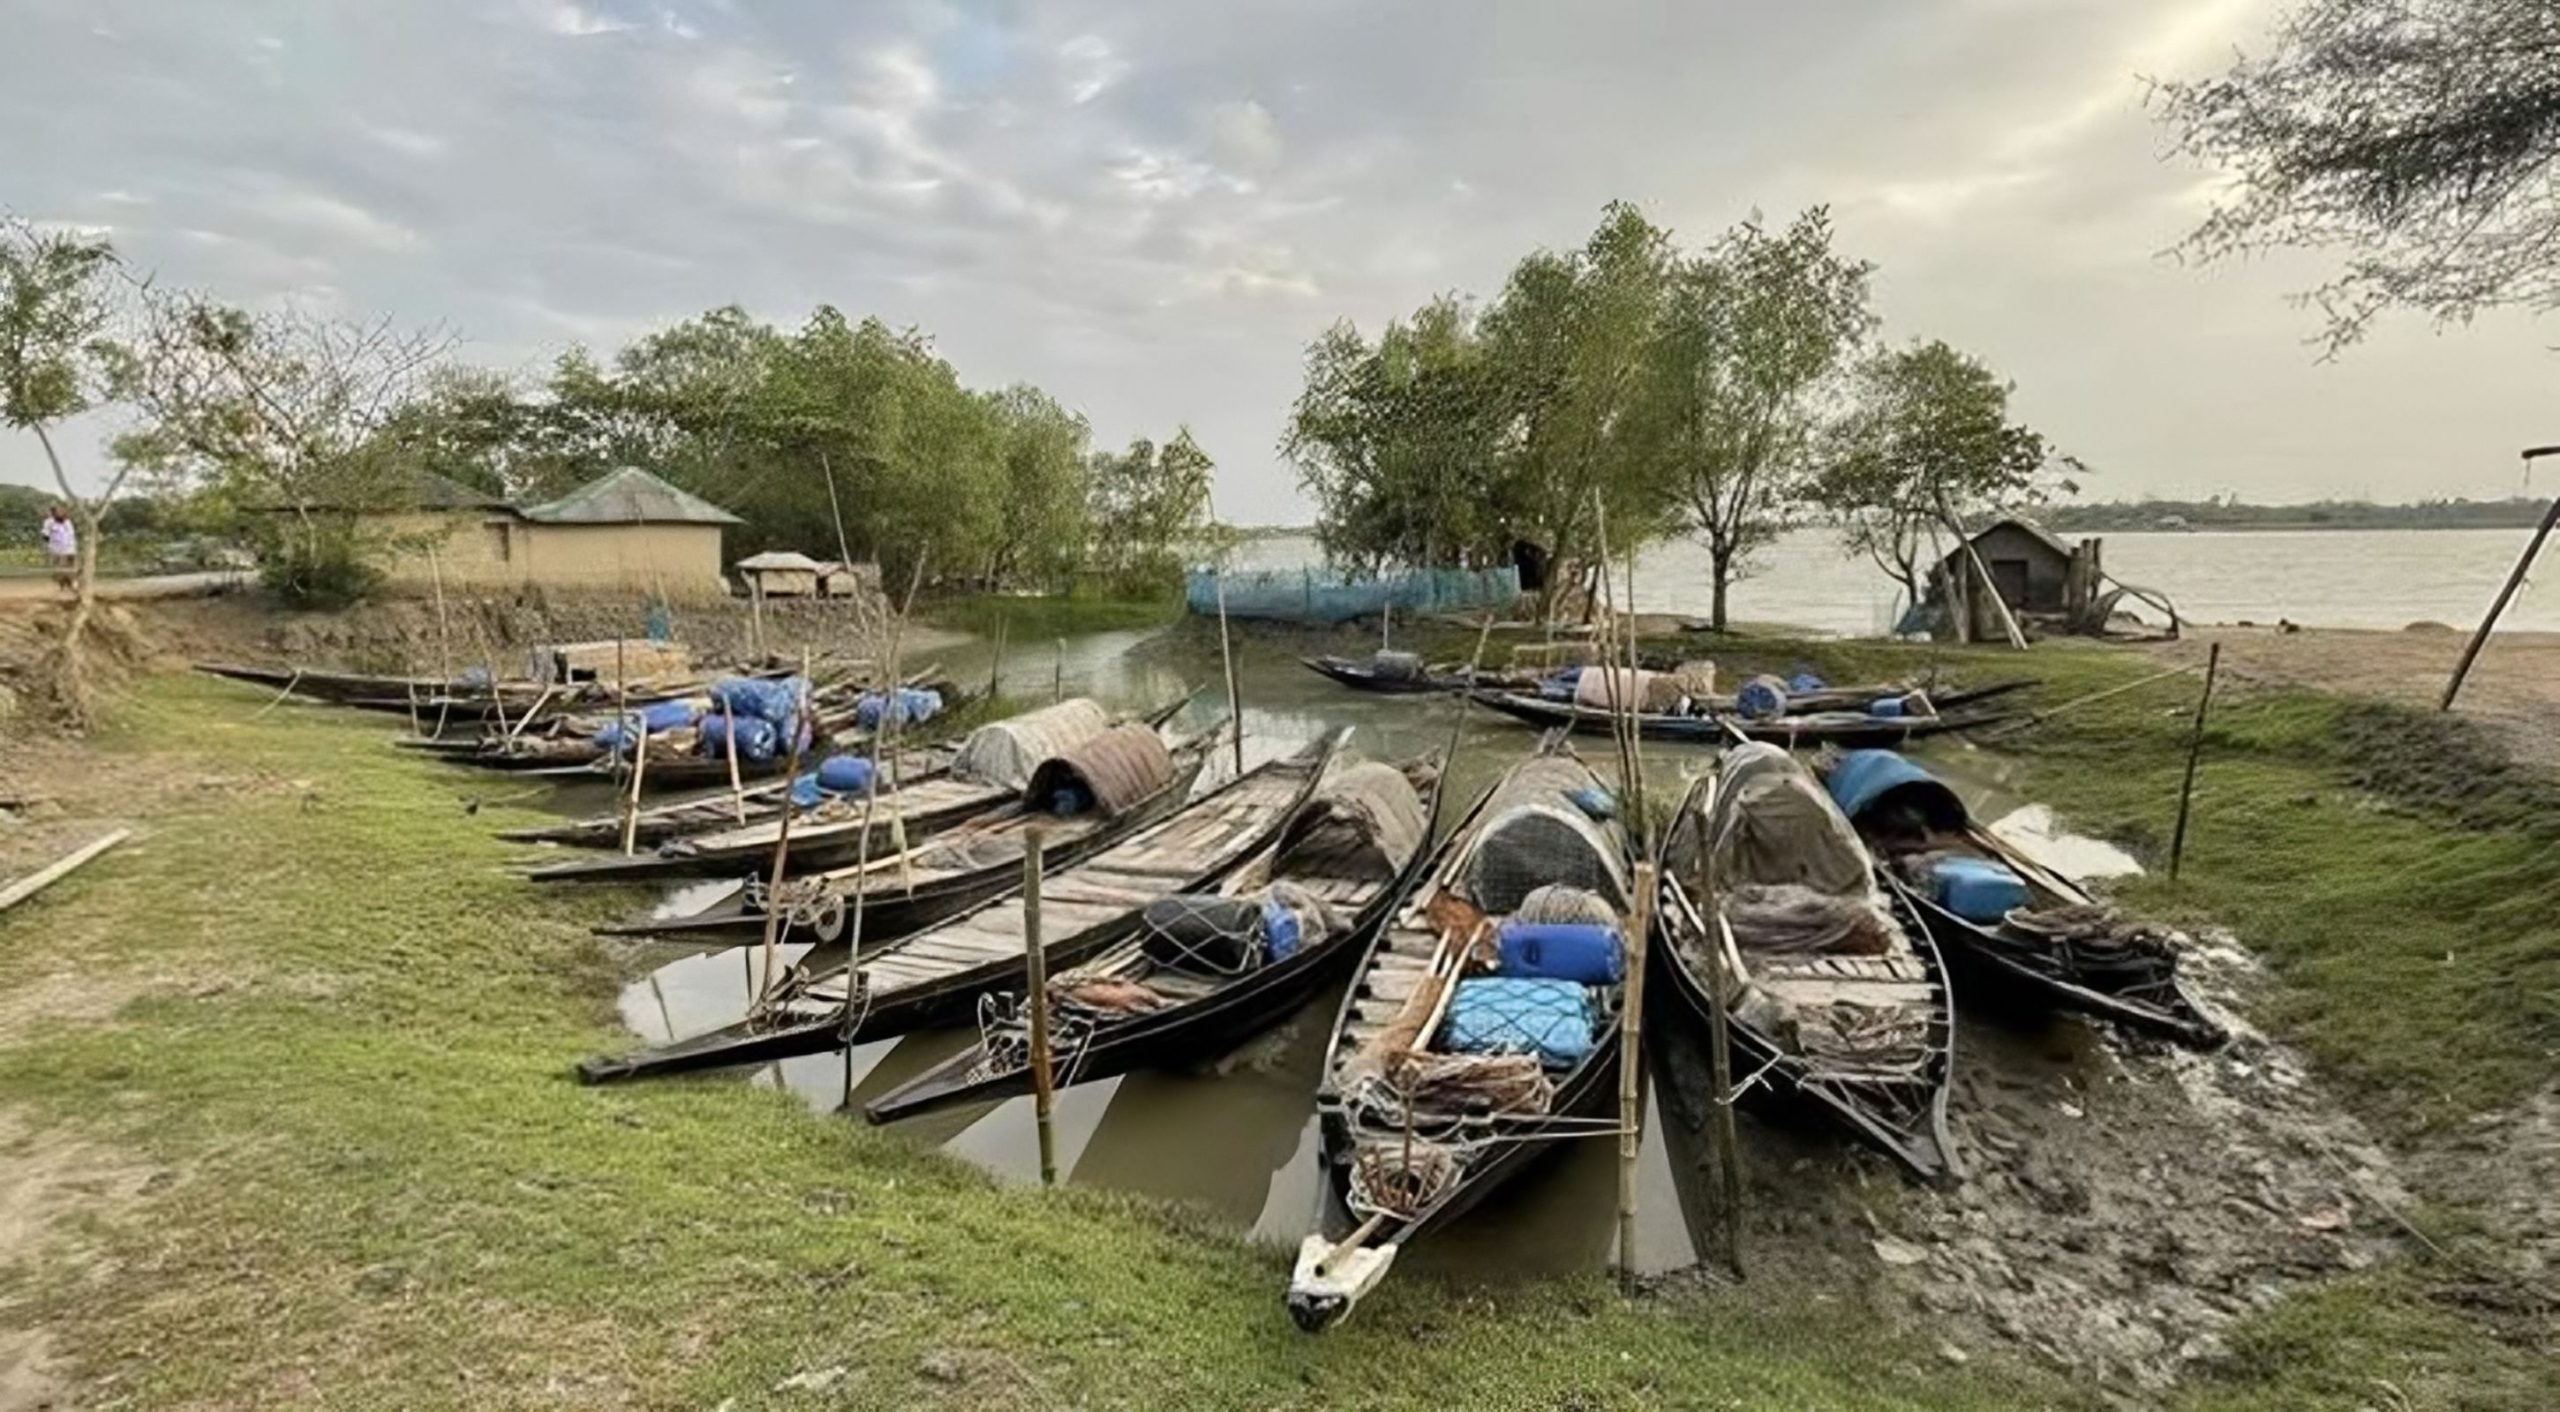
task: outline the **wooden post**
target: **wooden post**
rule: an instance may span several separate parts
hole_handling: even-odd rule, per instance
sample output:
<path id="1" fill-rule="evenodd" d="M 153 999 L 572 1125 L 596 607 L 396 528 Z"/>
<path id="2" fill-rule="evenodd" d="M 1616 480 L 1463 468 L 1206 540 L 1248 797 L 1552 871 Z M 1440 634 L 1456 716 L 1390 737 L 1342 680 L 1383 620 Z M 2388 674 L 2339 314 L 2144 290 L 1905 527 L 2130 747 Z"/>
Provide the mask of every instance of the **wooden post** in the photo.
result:
<path id="1" fill-rule="evenodd" d="M 1053 1126 L 1053 1073 L 1046 990 L 1047 972 L 1041 921 L 1041 884 L 1043 868 L 1043 831 L 1035 827 L 1027 832 L 1023 882 L 1026 956 L 1026 997 L 1029 1031 L 1029 1062 L 1033 1088 L 1035 1122 L 1042 1184 L 1047 1187 L 1057 1183 Z"/>
<path id="2" fill-rule="evenodd" d="M 2178 878 L 2205 726 L 2217 671 L 2221 644 L 2217 641 L 2210 646 L 2204 682 L 2195 713 L 2171 846 L 2169 874 L 2172 883 Z"/>
<path id="3" fill-rule="evenodd" d="M 782 794 L 782 810 L 766 895 L 762 953 L 763 991 L 758 998 L 759 1009 L 764 995 L 770 993 L 775 969 L 780 923 L 786 909 L 781 891 L 786 871 L 789 842 L 797 807 L 792 786 L 796 783 L 802 756 L 800 731 L 792 731 Z M 805 693 L 798 705 L 797 714 L 805 718 L 809 709 Z"/>
<path id="4" fill-rule="evenodd" d="M 726 724 L 724 739 L 727 771 L 736 822 L 743 825 L 748 818 L 743 798 L 742 777 L 738 759 L 735 732 L 737 717 L 724 701 L 722 711 Z"/>
<path id="5" fill-rule="evenodd" d="M 451 663 L 451 646 L 445 597 L 439 559 L 434 548 L 431 544 L 427 550 L 433 585 L 439 637 L 440 669 L 442 677 L 440 693 L 450 694 L 455 679 Z"/>
<path id="6" fill-rule="evenodd" d="M 2439 711 L 2449 711 L 2468 672 L 2489 638 L 2496 622 L 2521 584 L 2556 525 L 2560 525 L 2560 496 L 2556 496 L 2462 653 L 2439 702 Z M 2528 463 L 2538 458 L 2560 453 L 2560 445 L 2527 449 L 2522 455 Z"/>
<path id="7" fill-rule="evenodd" d="M 59 860 L 0 889 L 0 910 L 5 910 L 35 895 L 100 855 L 126 841 L 131 835 L 130 829 L 117 829 L 78 849 Z"/>
<path id="8" fill-rule="evenodd" d="M 751 652 L 756 666 L 763 666 L 766 658 L 763 619 L 763 593 L 760 574 L 752 570 L 747 570 L 751 615 Z"/>
<path id="9" fill-rule="evenodd" d="M 1722 907 L 1710 849 L 1702 884 L 1706 916 L 1701 922 L 1706 934 L 1702 939 L 1710 958 L 1706 976 L 1709 1001 L 1709 1056 L 1711 1092 L 1709 1159 L 1717 1165 L 1721 1197 L 1720 1213 L 1728 1264 L 1737 1280 L 1744 1274 L 1740 1240 L 1740 1210 L 1742 1199 L 1738 1134 L 1734 1108 L 1738 1098 L 1732 1078 L 1729 1007 L 1735 979 L 1728 967 L 1734 942 Z M 1704 803 L 1704 813 L 1712 819 L 1721 782 L 1720 774 L 1710 779 Z"/>
<path id="10" fill-rule="evenodd" d="M 1009 615 L 999 617 L 999 627 L 994 646 L 987 695 L 991 701 L 1001 695 L 1001 674 L 1009 625 Z"/>
<path id="11" fill-rule="evenodd" d="M 1053 663 L 1053 703 L 1063 700 L 1063 657 L 1064 637 L 1059 637 L 1055 643 Z"/>
<path id="12" fill-rule="evenodd" d="M 643 793 L 649 737 L 644 722 L 636 732 L 630 791 L 625 803 L 621 843 L 623 855 L 630 856 L 636 853 L 636 839 L 641 797 Z M 627 727 L 632 719 L 626 716 L 624 720 Z"/>
<path id="13" fill-rule="evenodd" d="M 1636 866 L 1634 911 L 1628 943 L 1622 1003 L 1619 1064 L 1618 1264 L 1622 1293 L 1634 1295 L 1637 1275 L 1635 1260 L 1638 1171 L 1643 1136 L 1642 1017 L 1649 935 L 1653 910 L 1654 866 L 1648 862 Z"/>
<path id="14" fill-rule="evenodd" d="M 1240 777 L 1244 772 L 1243 749 L 1243 718 L 1236 670 L 1230 638 L 1222 571 L 1213 570 L 1217 596 L 1223 668 L 1230 700 L 1229 723 L 1232 735 L 1234 772 Z"/>

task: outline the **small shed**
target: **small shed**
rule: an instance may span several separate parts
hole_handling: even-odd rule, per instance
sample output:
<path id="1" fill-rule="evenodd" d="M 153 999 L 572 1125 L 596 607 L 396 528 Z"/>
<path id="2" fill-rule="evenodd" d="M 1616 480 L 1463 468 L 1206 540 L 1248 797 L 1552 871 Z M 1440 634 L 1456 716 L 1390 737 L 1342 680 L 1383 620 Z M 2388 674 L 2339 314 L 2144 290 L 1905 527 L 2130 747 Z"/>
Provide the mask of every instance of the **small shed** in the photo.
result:
<path id="1" fill-rule="evenodd" d="M 767 551 L 739 561 L 733 566 L 751 592 L 767 598 L 788 597 L 814 597 L 819 595 L 823 568 L 819 561 L 792 551 Z"/>
<path id="2" fill-rule="evenodd" d="M 1972 534 L 1966 545 L 1980 560 L 2001 600 L 2015 612 L 2066 612 L 2075 550 L 2052 534 L 2024 517 L 2006 516 Z M 1965 548 L 1959 548 L 1938 564 L 1931 584 L 1941 584 L 1950 579 L 1969 586 L 1976 582 Z"/>

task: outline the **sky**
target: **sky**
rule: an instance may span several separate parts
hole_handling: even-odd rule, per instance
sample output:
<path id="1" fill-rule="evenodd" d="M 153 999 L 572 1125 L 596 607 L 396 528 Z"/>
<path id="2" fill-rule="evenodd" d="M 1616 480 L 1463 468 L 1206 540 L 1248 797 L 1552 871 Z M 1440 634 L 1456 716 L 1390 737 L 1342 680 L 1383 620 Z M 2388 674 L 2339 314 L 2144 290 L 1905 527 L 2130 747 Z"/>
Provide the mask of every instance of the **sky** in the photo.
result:
<path id="1" fill-rule="evenodd" d="M 2165 254 L 2209 206 L 2215 174 L 2172 158 L 2143 108 L 2144 76 L 2201 76 L 2262 45 L 2282 0 L 1573 0 L 1227 0 L 860 0 L 185 0 L 10 0 L 0 81 L 0 210 L 109 233 L 132 265 L 245 305 L 284 304 L 450 329 L 465 360 L 534 373 L 572 344 L 606 347 L 731 301 L 788 327 L 821 303 L 927 330 L 970 385 L 1034 382 L 1088 415 L 1105 445 L 1187 424 L 1219 463 L 1217 512 L 1240 524 L 1301 523 L 1313 515 L 1275 449 L 1308 342 L 1339 318 L 1374 330 L 1441 291 L 1489 295 L 1528 250 L 1579 244 L 1610 199 L 1627 199 L 1695 245 L 1741 219 L 1830 204 L 1842 251 L 1873 261 L 1885 338 L 1942 337 L 2015 379 L 2019 415 L 2090 466 L 2088 497 L 2494 497 L 2522 492 L 2516 450 L 2560 438 L 2553 328 L 2502 315 L 2445 331 L 2404 315 L 2335 361 L 2321 359 L 2315 316 L 2288 299 L 2324 275 L 2317 256 L 2196 269 Z M 31 437 L 0 437 L 0 481 L 47 483 Z M 84 478 L 102 461 L 88 426 L 71 448 Z"/>

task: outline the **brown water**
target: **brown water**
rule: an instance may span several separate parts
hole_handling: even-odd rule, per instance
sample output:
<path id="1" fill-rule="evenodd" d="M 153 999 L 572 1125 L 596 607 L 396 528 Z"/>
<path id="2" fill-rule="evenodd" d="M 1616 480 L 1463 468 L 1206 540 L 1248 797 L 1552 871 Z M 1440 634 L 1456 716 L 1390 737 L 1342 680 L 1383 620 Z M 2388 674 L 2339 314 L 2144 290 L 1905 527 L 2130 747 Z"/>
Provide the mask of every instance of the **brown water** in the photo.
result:
<path id="1" fill-rule="evenodd" d="M 1066 1180 L 1191 1202 L 1252 1239 L 1291 1246 L 1315 1224 L 1319 1195 L 1312 1102 L 1339 990 L 1197 1072 L 1141 1073 L 1061 1090 L 1054 1113 L 1059 1165 Z M 1516 1279 L 1607 1268 L 1614 1247 L 1615 1141 L 1589 1137 L 1565 1142 L 1461 1222 L 1406 1254 L 1408 1267 L 1472 1279 Z M 1353 726 L 1352 747 L 1372 757 L 1398 759 L 1447 746 L 1457 714 L 1454 700 L 1355 694 L 1314 675 L 1287 654 L 1257 642 L 1240 663 L 1249 765 L 1293 751 L 1326 731 Z M 1061 651 L 1012 649 L 1004 668 L 1006 691 L 1045 699 L 1052 680 L 1125 709 L 1157 704 L 1221 677 L 1216 645 L 1195 635 L 1114 633 L 1069 640 Z M 1699 1105 L 1677 1101 L 1667 1123 L 1657 1101 L 1649 1119 L 1639 1172 L 1639 1265 L 1647 1274 L 1686 1267 L 1698 1257 L 1689 1219 L 1710 1207 L 1692 1187 L 1698 1164 Z M 697 1033 L 736 1020 L 757 980 L 753 958 L 724 951 L 675 959 L 628 987 L 621 1001 L 625 1022 L 650 1042 Z M 786 1087 L 822 1111 L 863 1104 L 975 1042 L 974 1032 L 953 1029 L 766 1066 L 749 1081 Z M 894 1132 L 974 1163 L 1010 1182 L 1037 1182 L 1036 1141 L 1028 1098 L 911 1119 Z M 1451 813 L 1494 779 L 1534 738 L 1524 726 L 1473 710 L 1447 784 Z M 1960 746 L 1937 756 L 1948 777 L 1990 818 L 2021 803 L 2004 783 L 1998 757 Z M 1646 746 L 1648 790 L 1676 793 L 1713 758 L 1703 747 Z M 1656 1091 L 1703 1071 L 1672 1033 L 1654 1047 Z M 991 665 L 981 646 L 942 655 L 961 680 L 978 681 Z M 1224 690 L 1210 690 L 1191 704 L 1194 726 L 1223 710 Z M 690 911 L 730 885 L 688 888 L 668 905 Z M 2067 869 L 2094 860 L 2106 872 L 2111 858 L 2072 855 L 2067 836 L 2050 860 Z M 1590 741 L 1587 756 L 1603 760 L 1607 742 Z M 1207 787 L 1230 768 L 1224 754 Z M 782 948 L 785 965 L 801 948 Z"/>

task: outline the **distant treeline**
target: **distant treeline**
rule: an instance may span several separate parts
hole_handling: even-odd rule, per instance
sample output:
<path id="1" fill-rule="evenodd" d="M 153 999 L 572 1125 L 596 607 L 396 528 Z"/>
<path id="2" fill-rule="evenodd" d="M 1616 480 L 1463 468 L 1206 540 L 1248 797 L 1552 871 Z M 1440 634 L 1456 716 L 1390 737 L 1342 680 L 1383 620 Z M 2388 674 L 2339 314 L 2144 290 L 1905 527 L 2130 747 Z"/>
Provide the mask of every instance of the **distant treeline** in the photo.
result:
<path id="1" fill-rule="evenodd" d="M 2032 517 L 2055 533 L 2092 534 L 2113 531 L 2271 529 L 2450 529 L 2531 527 L 2549 510 L 2550 500 L 2514 496 L 2504 500 L 2476 501 L 2458 498 L 2397 505 L 2335 500 L 2283 505 L 2259 505 L 2217 500 L 2199 502 L 2168 500 L 2044 506 L 2030 510 Z"/>

